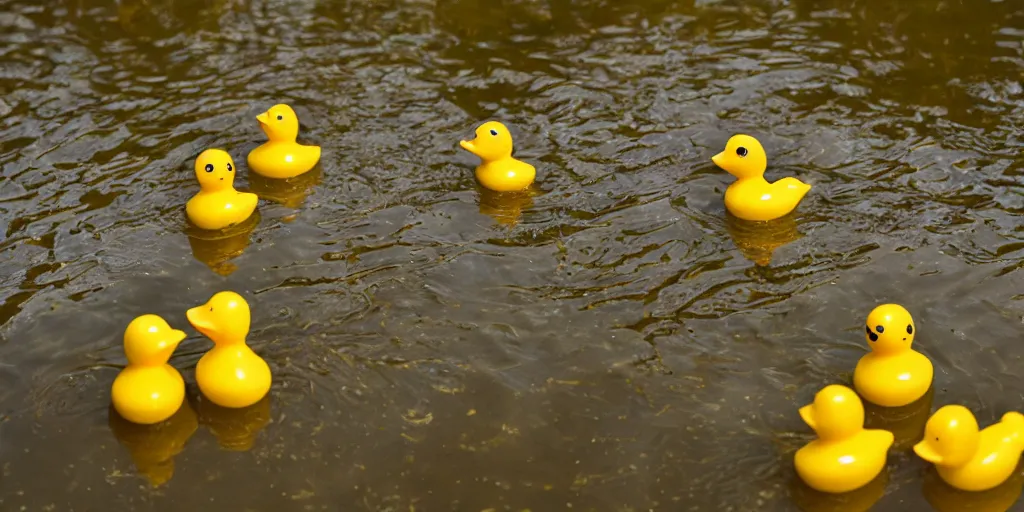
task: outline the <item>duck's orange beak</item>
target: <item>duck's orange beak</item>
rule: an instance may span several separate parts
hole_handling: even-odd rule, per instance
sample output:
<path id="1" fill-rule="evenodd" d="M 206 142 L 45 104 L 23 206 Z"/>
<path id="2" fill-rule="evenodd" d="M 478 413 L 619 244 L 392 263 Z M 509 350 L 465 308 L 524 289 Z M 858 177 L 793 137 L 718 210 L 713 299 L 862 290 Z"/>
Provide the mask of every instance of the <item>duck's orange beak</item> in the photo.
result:
<path id="1" fill-rule="evenodd" d="M 168 348 L 175 349 L 187 336 L 185 332 L 177 329 L 173 329 L 168 333 L 168 337 L 164 340 L 163 344 L 164 348 Z"/>
<path id="2" fill-rule="evenodd" d="M 723 164 L 723 162 L 725 153 L 724 151 L 717 154 L 712 157 L 712 161 L 718 166 L 724 169 Z"/>
<path id="3" fill-rule="evenodd" d="M 266 127 L 268 125 L 269 121 L 269 112 L 265 112 L 255 117 L 262 127 Z"/>
<path id="4" fill-rule="evenodd" d="M 214 323 L 208 314 L 210 308 L 206 304 L 186 310 L 186 316 L 191 325 L 197 330 L 208 337 L 216 331 Z"/>
<path id="5" fill-rule="evenodd" d="M 799 413 L 804 422 L 810 427 L 816 431 L 816 422 L 814 418 L 813 411 L 813 405 L 807 405 L 799 409 Z"/>
<path id="6" fill-rule="evenodd" d="M 475 146 L 474 141 L 470 140 L 471 141 L 463 140 L 460 142 L 460 146 L 464 149 L 476 155 L 477 154 Z"/>
<path id="7" fill-rule="evenodd" d="M 929 444 L 927 440 L 922 440 L 922 441 L 914 445 L 913 449 L 916 454 L 924 460 L 937 465 L 943 463 L 943 457 L 937 453 L 933 447 Z"/>

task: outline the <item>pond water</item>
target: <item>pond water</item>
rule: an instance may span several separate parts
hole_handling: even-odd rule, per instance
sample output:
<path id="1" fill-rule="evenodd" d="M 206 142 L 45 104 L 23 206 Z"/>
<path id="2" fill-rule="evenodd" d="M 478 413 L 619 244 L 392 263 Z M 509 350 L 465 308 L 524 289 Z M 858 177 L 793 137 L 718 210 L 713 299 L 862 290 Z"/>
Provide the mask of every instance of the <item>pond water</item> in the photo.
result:
<path id="1" fill-rule="evenodd" d="M 761 0 L 412 0 L 0 0 L 0 508 L 7 510 L 252 510 L 483 511 L 816 510 L 830 503 L 796 484 L 791 456 L 813 436 L 796 411 L 827 383 L 848 383 L 865 346 L 862 323 L 874 305 L 897 301 L 915 315 L 918 348 L 936 364 L 935 386 L 928 403 L 896 416 L 871 413 L 904 435 L 882 478 L 842 510 L 923 510 L 1017 499 L 1021 476 L 992 496 L 965 497 L 934 485 L 932 471 L 907 449 L 930 410 L 951 402 L 969 406 L 983 425 L 1024 406 L 1024 157 L 1024 7 L 1019 1 Z M 241 413 L 213 409 L 193 386 L 195 364 L 211 343 L 189 327 L 183 313 L 225 288 L 244 294 L 254 310 L 250 345 L 270 363 L 275 379 L 269 399 Z M 109 387 L 125 361 L 120 338 L 130 319 L 154 312 L 190 334 L 171 361 L 189 381 L 189 406 L 160 430 L 142 430 L 109 417 Z M 795 175 L 814 186 L 795 214 L 766 228 L 752 227 L 728 218 L 721 198 L 732 178 L 709 161 L 735 132 L 757 136 L 769 152 L 769 180 Z M 183 204 L 196 190 L 192 160 L 210 146 L 228 149 L 240 168 L 236 185 L 262 194 L 258 224 L 226 241 L 187 236 Z M 244 156 L 264 140 L 254 117 L 279 101 L 294 105 L 302 123 L 301 140 L 323 146 L 324 156 L 316 172 L 288 184 L 254 180 Z M 481 192 L 473 179 L 476 160 L 457 145 L 489 118 L 507 122 L 516 137 L 516 156 L 538 165 L 537 190 L 510 198 Z"/>

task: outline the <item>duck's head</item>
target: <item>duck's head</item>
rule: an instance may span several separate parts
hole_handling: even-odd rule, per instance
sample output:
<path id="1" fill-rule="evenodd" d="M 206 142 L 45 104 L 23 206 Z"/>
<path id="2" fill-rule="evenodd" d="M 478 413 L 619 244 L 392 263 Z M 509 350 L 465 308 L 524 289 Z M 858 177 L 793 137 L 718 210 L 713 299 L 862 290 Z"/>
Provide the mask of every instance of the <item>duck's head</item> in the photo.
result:
<path id="1" fill-rule="evenodd" d="M 500 122 L 492 121 L 483 124 L 476 129 L 474 140 L 462 140 L 460 144 L 462 148 L 481 158 L 484 162 L 497 160 L 511 157 L 513 150 L 513 143 L 511 135 L 507 128 Z"/>
<path id="2" fill-rule="evenodd" d="M 213 192 L 232 188 L 236 169 L 233 160 L 227 152 L 219 149 L 207 149 L 197 157 L 194 168 L 197 179 L 203 191 Z"/>
<path id="3" fill-rule="evenodd" d="M 162 317 L 152 314 L 147 314 L 135 318 L 127 327 L 124 334 L 124 348 L 129 364 L 134 365 L 162 365 L 167 363 L 177 346 L 187 336 L 183 331 L 172 329 Z"/>
<path id="4" fill-rule="evenodd" d="M 866 340 L 872 351 L 882 354 L 894 353 L 909 349 L 914 339 L 915 329 L 912 317 L 906 309 L 896 304 L 884 304 L 875 308 L 868 316 L 866 326 Z"/>
<path id="5" fill-rule="evenodd" d="M 864 421 L 864 408 L 860 399 L 852 389 L 841 385 L 829 385 L 819 391 L 815 396 L 813 403 L 802 407 L 799 411 L 801 417 L 818 435 L 822 440 L 835 440 L 847 438 L 862 430 Z"/>
<path id="6" fill-rule="evenodd" d="M 973 414 L 965 407 L 958 405 L 948 405 L 939 409 L 927 422 L 925 428 L 924 438 L 914 446 L 914 450 L 922 459 L 937 465 L 953 467 L 965 464 L 971 460 L 978 448 L 980 437 L 978 424 Z"/>
<path id="7" fill-rule="evenodd" d="M 257 120 L 270 141 L 277 142 L 295 142 L 299 131 L 299 122 L 296 114 L 292 108 L 285 104 L 277 104 L 265 112 L 257 116 Z"/>
<path id="8" fill-rule="evenodd" d="M 250 324 L 250 310 L 248 304 L 239 294 L 228 291 L 224 291 L 216 294 L 203 305 L 189 309 L 186 314 L 187 318 L 193 327 L 217 344 L 237 342 L 243 342 L 249 330 Z"/>
<path id="9" fill-rule="evenodd" d="M 713 162 L 719 167 L 740 179 L 762 176 L 767 166 L 767 159 L 765 151 L 757 139 L 747 135 L 740 134 L 730 138 L 724 151 L 712 157 Z"/>

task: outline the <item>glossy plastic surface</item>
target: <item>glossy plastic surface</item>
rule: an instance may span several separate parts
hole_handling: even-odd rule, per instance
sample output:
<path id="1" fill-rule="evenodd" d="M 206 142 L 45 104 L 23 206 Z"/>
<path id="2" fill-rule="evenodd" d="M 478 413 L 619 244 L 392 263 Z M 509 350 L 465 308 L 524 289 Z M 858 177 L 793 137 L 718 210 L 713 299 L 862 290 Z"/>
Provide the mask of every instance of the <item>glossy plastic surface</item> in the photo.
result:
<path id="1" fill-rule="evenodd" d="M 1024 449 L 1024 415 L 1016 412 L 1009 412 L 1003 415 L 1000 421 L 980 431 L 974 415 L 965 407 L 958 405 L 948 405 L 939 409 L 927 422 L 923 440 L 914 446 L 914 451 L 923 459 L 935 465 L 940 477 L 951 486 L 966 491 L 983 491 L 997 487 L 1012 476 Z"/>
<path id="2" fill-rule="evenodd" d="M 184 332 L 170 328 L 166 321 L 157 315 L 147 314 L 135 318 L 128 326 L 124 334 L 124 350 L 129 363 L 114 380 L 111 391 L 113 406 L 124 419 L 139 424 L 155 424 L 170 418 L 182 405 L 185 395 L 184 382 L 179 372 L 167 363 L 176 347 L 186 336 Z"/>
<path id="3" fill-rule="evenodd" d="M 214 342 L 215 346 L 201 358 L 196 368 L 196 380 L 203 395 L 216 404 L 223 407 L 236 408 L 246 407 L 257 402 L 267 394 L 271 385 L 271 372 L 266 362 L 252 351 L 245 343 L 250 324 L 250 310 L 245 300 L 236 293 L 228 291 L 216 293 L 206 304 L 187 310 L 187 318 L 195 328 Z"/>
<path id="4" fill-rule="evenodd" d="M 280 179 L 292 178 L 310 171 L 320 159 L 322 149 L 318 146 L 308 146 L 297 143 L 299 128 L 299 121 L 293 109 L 285 104 L 277 104 L 265 112 L 257 116 L 257 121 L 269 140 L 248 153 L 247 161 L 250 170 L 267 178 Z"/>
<path id="5" fill-rule="evenodd" d="M 834 493 L 850 492 L 866 485 L 878 476 L 885 466 L 888 451 L 894 440 L 893 434 L 883 430 L 867 430 L 863 428 L 864 410 L 862 403 L 852 389 L 838 385 L 830 385 L 817 392 L 813 403 L 800 409 L 801 418 L 818 434 L 818 439 L 802 447 L 795 455 L 795 464 L 798 475 L 810 487 L 821 492 Z"/>
<path id="6" fill-rule="evenodd" d="M 250 217 L 257 207 L 258 198 L 255 194 L 236 191 L 233 185 L 237 169 L 229 154 L 221 149 L 208 149 L 199 155 L 194 166 L 195 174 L 200 186 L 200 192 L 191 198 L 186 205 L 186 212 L 189 220 L 196 226 L 205 230 L 218 230 L 241 223 Z"/>
<path id="7" fill-rule="evenodd" d="M 866 326 L 866 340 L 871 352 L 860 359 L 854 371 L 854 387 L 865 400 L 884 407 L 901 407 L 919 400 L 930 389 L 933 379 L 933 366 L 929 359 L 911 348 L 916 332 L 916 327 L 910 314 L 904 307 L 894 304 L 884 304 L 875 308 L 868 316 Z"/>
<path id="8" fill-rule="evenodd" d="M 811 187 L 795 178 L 789 177 L 770 183 L 765 180 L 764 173 L 767 167 L 767 159 L 765 151 L 756 139 L 747 135 L 736 135 L 730 138 L 724 151 L 712 157 L 713 162 L 719 167 L 736 177 L 737 181 L 730 185 L 725 193 L 725 204 L 730 213 L 743 220 L 756 221 L 766 221 L 779 218 L 793 211 Z"/>
<path id="9" fill-rule="evenodd" d="M 475 174 L 479 183 L 486 188 L 498 192 L 508 192 L 524 190 L 534 182 L 536 175 L 535 167 L 512 157 L 513 143 L 509 130 L 500 122 L 492 121 L 483 124 L 476 129 L 476 137 L 470 141 L 464 140 L 460 142 L 462 148 L 472 153 L 481 159 L 481 163 L 476 169 Z"/>

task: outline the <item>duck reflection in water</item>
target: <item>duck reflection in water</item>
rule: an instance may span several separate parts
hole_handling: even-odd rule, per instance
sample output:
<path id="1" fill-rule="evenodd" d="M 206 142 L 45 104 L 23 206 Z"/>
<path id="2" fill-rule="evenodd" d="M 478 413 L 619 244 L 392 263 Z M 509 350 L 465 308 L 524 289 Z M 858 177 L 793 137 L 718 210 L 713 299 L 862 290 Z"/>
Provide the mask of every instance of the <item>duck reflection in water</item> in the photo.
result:
<path id="1" fill-rule="evenodd" d="M 197 414 L 186 400 L 174 415 L 160 423 L 149 425 L 135 424 L 121 417 L 111 405 L 108 414 L 108 420 L 110 429 L 119 442 L 128 449 L 138 471 L 147 478 L 153 487 L 158 487 L 166 483 L 174 476 L 174 457 L 180 453 L 190 438 L 198 428 Z"/>
<path id="2" fill-rule="evenodd" d="M 884 495 L 889 478 L 888 469 L 884 468 L 879 475 L 865 486 L 850 492 L 838 494 L 834 494 L 818 491 L 810 487 L 797 476 L 794 477 L 791 487 L 791 496 L 798 507 L 805 512 L 865 512 L 871 509 Z"/>
<path id="3" fill-rule="evenodd" d="M 797 240 L 805 236 L 799 230 L 794 212 L 774 220 L 761 222 L 747 221 L 737 217 L 726 211 L 726 228 L 737 247 L 746 259 L 753 261 L 757 266 L 766 266 L 770 264 L 774 252 L 777 248 Z"/>
<path id="4" fill-rule="evenodd" d="M 215 404 L 199 394 L 196 406 L 199 412 L 199 423 L 204 426 L 213 434 L 221 448 L 231 451 L 249 451 L 254 445 L 256 439 L 260 432 L 270 421 L 270 393 L 258 402 L 248 407 L 236 409 L 222 407 Z"/>
<path id="5" fill-rule="evenodd" d="M 542 193 L 532 187 L 522 191 L 514 192 L 497 192 L 484 188 L 478 184 L 477 189 L 479 196 L 479 212 L 490 216 L 501 225 L 512 227 L 518 224 L 523 212 L 533 206 L 533 198 Z"/>
<path id="6" fill-rule="evenodd" d="M 934 394 L 934 385 L 920 398 L 914 402 L 905 406 L 889 408 L 876 405 L 866 400 L 863 401 L 865 409 L 865 428 L 886 430 L 892 432 L 895 439 L 891 450 L 906 452 L 911 451 L 914 445 L 923 438 L 925 427 L 931 411 Z"/>
<path id="7" fill-rule="evenodd" d="M 258 210 L 248 219 L 240 224 L 218 231 L 201 230 L 190 224 L 186 231 L 194 257 L 219 275 L 226 276 L 237 270 L 237 266 L 230 261 L 243 253 L 250 243 L 251 235 L 260 222 L 260 215 Z"/>
<path id="8" fill-rule="evenodd" d="M 965 491 L 957 489 L 944 482 L 938 474 L 934 466 L 930 464 L 924 478 L 923 491 L 925 498 L 937 512 L 1004 512 L 1012 509 L 1019 499 L 1024 485 L 1024 467 L 1019 463 L 1016 470 L 1009 479 L 998 486 L 987 491 L 975 492 Z"/>
<path id="9" fill-rule="evenodd" d="M 301 208 L 307 196 L 313 188 L 320 184 L 322 177 L 322 167 L 318 164 L 311 170 L 293 178 L 285 179 L 274 179 L 265 177 L 253 172 L 248 174 L 250 190 L 255 193 L 261 198 L 275 202 L 292 209 L 297 209 Z M 296 217 L 292 216 L 286 220 L 292 220 Z"/>

